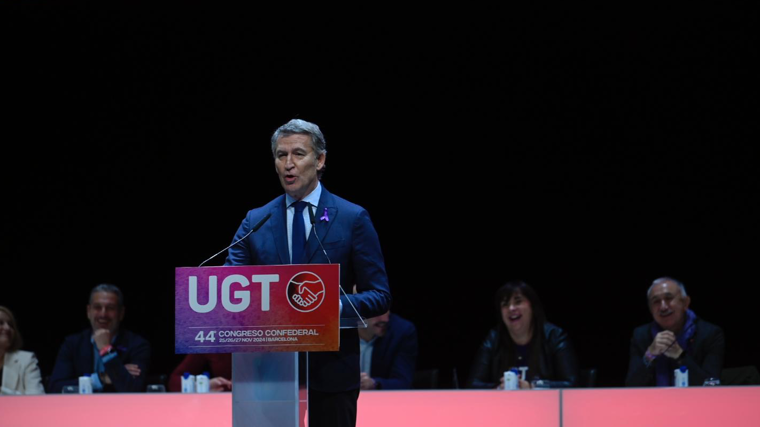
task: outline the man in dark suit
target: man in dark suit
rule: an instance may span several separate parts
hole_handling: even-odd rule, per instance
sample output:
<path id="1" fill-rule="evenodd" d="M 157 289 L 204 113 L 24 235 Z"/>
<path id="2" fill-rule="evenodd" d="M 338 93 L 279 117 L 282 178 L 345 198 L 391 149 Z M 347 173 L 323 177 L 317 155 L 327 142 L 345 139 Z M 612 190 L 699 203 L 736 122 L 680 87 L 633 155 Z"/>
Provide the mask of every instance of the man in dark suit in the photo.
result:
<path id="1" fill-rule="evenodd" d="M 389 310 L 391 299 L 383 258 L 377 234 L 366 210 L 330 193 L 320 184 L 319 179 L 324 169 L 326 156 L 325 140 L 318 126 L 302 120 L 294 119 L 277 129 L 270 140 L 279 180 L 286 193 L 262 207 L 249 211 L 238 230 L 234 240 L 241 239 L 260 221 L 270 213 L 270 218 L 259 230 L 230 248 L 225 265 L 264 265 L 322 263 L 340 263 L 340 286 L 349 288 L 340 298 L 341 316 L 354 317 L 354 309 L 363 317 L 374 317 Z M 356 421 L 356 407 L 360 383 L 358 334 L 349 328 L 340 332 L 340 352 L 317 352 L 309 354 L 309 426 L 354 426 Z M 349 287 L 356 283 L 357 294 L 352 294 Z"/>
<path id="2" fill-rule="evenodd" d="M 90 374 L 94 392 L 144 392 L 147 372 L 150 360 L 150 344 L 138 335 L 120 328 L 125 312 L 122 293 L 116 285 L 102 284 L 92 289 L 87 307 L 87 315 L 92 327 L 79 333 L 67 336 L 58 354 L 48 388 L 52 392 L 60 392 L 65 385 L 78 385 L 78 377 Z"/>
<path id="3" fill-rule="evenodd" d="M 417 356 L 418 346 L 417 333 L 414 324 L 398 315 L 389 313 L 367 320 L 368 328 L 359 329 L 361 356 L 361 390 L 376 390 L 408 389 L 412 388 Z"/>
<path id="4" fill-rule="evenodd" d="M 683 284 L 673 278 L 663 277 L 653 281 L 647 294 L 650 311 L 655 321 L 636 328 L 631 341 L 629 367 L 626 382 L 626 386 L 674 386 L 674 370 L 684 366 L 688 369 L 689 385 L 702 386 L 706 378 L 719 378 L 723 364 L 725 340 L 723 332 L 721 328 L 697 317 L 695 313 L 689 309 L 690 299 Z"/>

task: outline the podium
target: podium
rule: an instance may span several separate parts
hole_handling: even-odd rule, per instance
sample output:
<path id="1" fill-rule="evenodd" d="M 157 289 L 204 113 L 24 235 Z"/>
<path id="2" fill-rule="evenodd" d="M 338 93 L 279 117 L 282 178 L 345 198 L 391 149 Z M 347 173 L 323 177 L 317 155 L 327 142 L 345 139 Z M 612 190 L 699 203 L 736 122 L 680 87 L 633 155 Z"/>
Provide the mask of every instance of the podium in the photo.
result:
<path id="1" fill-rule="evenodd" d="M 175 268 L 175 354 L 208 353 L 232 353 L 233 427 L 254 426 L 303 426 L 308 406 L 308 351 L 339 351 L 340 339 L 339 330 L 364 325 L 363 319 L 350 307 L 344 307 L 343 312 L 354 314 L 341 317 L 339 312 L 340 272 L 338 264 L 308 264 L 302 265 L 200 267 Z"/>

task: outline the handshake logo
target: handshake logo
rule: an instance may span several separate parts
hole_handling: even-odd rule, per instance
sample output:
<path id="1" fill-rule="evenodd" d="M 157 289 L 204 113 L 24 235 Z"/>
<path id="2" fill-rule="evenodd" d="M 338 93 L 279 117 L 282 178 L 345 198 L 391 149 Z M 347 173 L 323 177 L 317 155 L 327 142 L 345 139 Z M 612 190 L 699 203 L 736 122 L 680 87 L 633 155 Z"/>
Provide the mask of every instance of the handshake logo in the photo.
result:
<path id="1" fill-rule="evenodd" d="M 291 278 L 287 287 L 287 299 L 291 306 L 296 310 L 302 312 L 311 312 L 320 306 L 324 300 L 325 292 L 325 285 L 320 277 L 310 272 L 300 272 Z"/>

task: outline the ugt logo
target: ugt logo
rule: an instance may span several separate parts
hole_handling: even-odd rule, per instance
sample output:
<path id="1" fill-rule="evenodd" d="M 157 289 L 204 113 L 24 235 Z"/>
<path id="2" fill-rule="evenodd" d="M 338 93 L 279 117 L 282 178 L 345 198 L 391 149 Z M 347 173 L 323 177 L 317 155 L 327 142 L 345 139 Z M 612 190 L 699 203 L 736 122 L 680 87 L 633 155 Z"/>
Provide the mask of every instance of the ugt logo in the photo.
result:
<path id="1" fill-rule="evenodd" d="M 321 278 L 315 274 L 310 272 L 300 272 L 293 276 L 288 283 L 286 291 L 288 301 L 293 308 L 300 312 L 310 312 L 318 308 L 324 300 L 325 294 L 325 286 Z"/>

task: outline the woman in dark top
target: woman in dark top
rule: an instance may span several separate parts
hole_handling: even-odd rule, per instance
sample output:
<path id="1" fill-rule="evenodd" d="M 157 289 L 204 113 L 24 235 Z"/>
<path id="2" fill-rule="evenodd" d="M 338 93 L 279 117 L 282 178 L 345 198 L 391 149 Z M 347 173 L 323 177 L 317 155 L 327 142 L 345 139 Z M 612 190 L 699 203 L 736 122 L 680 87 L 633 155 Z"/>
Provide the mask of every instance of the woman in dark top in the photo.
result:
<path id="1" fill-rule="evenodd" d="M 497 291 L 495 301 L 499 309 L 500 317 L 497 327 L 490 331 L 480 348 L 473 364 L 467 384 L 471 388 L 504 388 L 503 373 L 513 368 L 527 367 L 526 380 L 519 380 L 520 389 L 531 388 L 531 380 L 543 380 L 543 387 L 559 388 L 575 386 L 578 375 L 578 365 L 576 356 L 566 333 L 560 328 L 546 321 L 543 307 L 534 289 L 522 281 L 513 281 L 504 285 Z"/>

